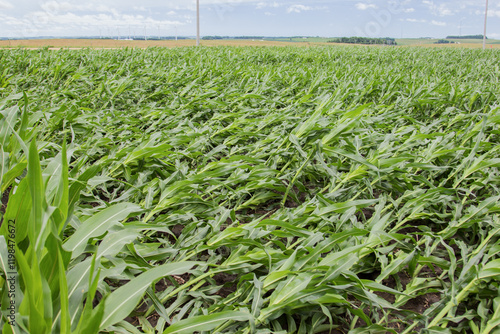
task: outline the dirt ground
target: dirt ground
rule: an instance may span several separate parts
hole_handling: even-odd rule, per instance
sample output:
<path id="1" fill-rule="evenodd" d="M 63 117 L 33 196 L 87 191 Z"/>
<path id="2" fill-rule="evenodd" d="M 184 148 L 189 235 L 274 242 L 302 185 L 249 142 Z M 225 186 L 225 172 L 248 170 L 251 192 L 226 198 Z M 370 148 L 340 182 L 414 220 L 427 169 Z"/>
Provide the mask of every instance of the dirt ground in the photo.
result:
<path id="1" fill-rule="evenodd" d="M 56 48 L 120 48 L 130 47 L 135 48 L 160 47 L 178 47 L 195 46 L 196 40 L 164 40 L 160 41 L 156 40 L 147 41 L 135 40 L 120 40 L 98 39 L 36 39 L 34 40 L 4 40 L 0 41 L 0 47 L 15 48 L 21 47 L 28 48 L 39 48 L 43 47 Z M 207 46 L 305 46 L 326 44 L 328 43 L 311 43 L 303 42 L 299 43 L 274 41 L 248 40 L 202 40 L 200 45 Z"/>

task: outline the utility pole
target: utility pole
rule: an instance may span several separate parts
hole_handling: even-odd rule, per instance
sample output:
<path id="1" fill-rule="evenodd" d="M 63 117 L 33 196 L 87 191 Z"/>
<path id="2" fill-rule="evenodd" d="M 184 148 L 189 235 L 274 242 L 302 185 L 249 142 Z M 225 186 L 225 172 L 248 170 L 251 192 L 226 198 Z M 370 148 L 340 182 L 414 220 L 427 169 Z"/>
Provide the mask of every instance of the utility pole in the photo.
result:
<path id="1" fill-rule="evenodd" d="M 199 46 L 200 44 L 200 19 L 199 4 L 199 0 L 197 0 L 196 7 L 197 5 L 197 31 L 196 46 Z"/>
<path id="2" fill-rule="evenodd" d="M 485 18 L 484 23 L 484 27 L 483 44 L 483 50 L 487 49 L 486 48 L 486 39 L 487 25 L 488 7 L 488 0 L 486 0 Z"/>

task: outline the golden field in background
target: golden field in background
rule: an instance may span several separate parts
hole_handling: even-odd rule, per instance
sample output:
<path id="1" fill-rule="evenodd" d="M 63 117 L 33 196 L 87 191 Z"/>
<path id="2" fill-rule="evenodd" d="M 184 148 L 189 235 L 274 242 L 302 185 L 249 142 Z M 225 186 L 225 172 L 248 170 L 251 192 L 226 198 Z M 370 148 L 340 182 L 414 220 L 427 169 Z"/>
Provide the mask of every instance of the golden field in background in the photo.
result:
<path id="1" fill-rule="evenodd" d="M 55 48 L 123 48 L 128 47 L 137 48 L 160 47 L 178 47 L 195 46 L 196 41 L 191 39 L 173 40 L 150 40 L 146 41 L 140 40 L 121 40 L 99 39 L 34 39 L 32 40 L 6 40 L 0 41 L 0 47 L 9 47 L 16 48 L 20 47 L 31 48 L 40 48 L 44 47 Z M 291 46 L 306 46 L 314 44 L 327 44 L 325 43 L 301 43 L 274 41 L 248 40 L 204 40 L 200 42 L 204 46 Z"/>
<path id="2" fill-rule="evenodd" d="M 194 39 L 170 40 L 122 40 L 100 39 L 28 39 L 24 40 L 0 40 L 0 48 L 34 48 L 34 49 L 46 47 L 57 49 L 62 48 L 123 48 L 127 47 L 134 48 L 165 47 L 169 48 L 195 46 L 196 42 Z M 236 39 L 234 40 L 202 40 L 200 45 L 207 46 L 292 46 L 302 47 L 322 45 L 342 45 L 339 43 L 330 43 L 314 41 L 310 41 L 290 42 L 278 40 L 248 40 Z M 474 41 L 467 40 L 467 42 L 458 44 L 435 44 L 431 41 L 414 39 L 402 39 L 397 41 L 399 46 L 405 47 L 409 46 L 424 47 L 468 48 L 481 48 L 483 43 L 480 40 Z M 487 49 L 496 49 L 500 48 L 500 44 L 488 42 Z M 372 45 L 374 46 L 381 47 L 380 45 Z M 352 44 L 343 44 L 346 45 L 354 45 Z"/>

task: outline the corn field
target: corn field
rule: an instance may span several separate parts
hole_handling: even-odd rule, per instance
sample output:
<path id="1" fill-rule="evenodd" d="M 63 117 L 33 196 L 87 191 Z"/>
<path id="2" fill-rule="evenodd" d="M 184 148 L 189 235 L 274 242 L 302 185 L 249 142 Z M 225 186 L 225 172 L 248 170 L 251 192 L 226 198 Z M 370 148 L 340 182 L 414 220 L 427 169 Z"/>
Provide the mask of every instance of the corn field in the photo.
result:
<path id="1" fill-rule="evenodd" d="M 0 238 L 0 301 L 2 333 L 177 333 L 305 334 L 310 333 L 500 333 L 500 156 L 500 52 L 490 50 L 354 47 L 335 46 L 310 48 L 208 48 L 93 50 L 0 50 L 0 181 L 2 196 Z"/>

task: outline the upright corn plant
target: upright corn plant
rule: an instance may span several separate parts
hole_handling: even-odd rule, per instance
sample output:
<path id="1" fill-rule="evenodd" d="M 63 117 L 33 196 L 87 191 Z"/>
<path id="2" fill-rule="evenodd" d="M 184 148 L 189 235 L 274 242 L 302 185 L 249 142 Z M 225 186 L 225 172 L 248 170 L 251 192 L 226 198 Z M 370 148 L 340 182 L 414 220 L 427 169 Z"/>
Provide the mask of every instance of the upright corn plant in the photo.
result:
<path id="1" fill-rule="evenodd" d="M 90 238 L 101 235 L 133 213 L 142 210 L 136 204 L 122 203 L 107 208 L 83 222 L 71 237 L 63 243 L 65 229 L 75 218 L 72 211 L 89 173 L 83 175 L 70 185 L 68 174 L 68 162 L 69 156 L 65 141 L 55 158 L 45 160 L 42 169 L 38 146 L 33 138 L 27 148 L 25 132 L 15 129 L 19 113 L 18 108 L 14 107 L 3 111 L 0 123 L 2 144 L 0 151 L 2 158 L 2 189 L 9 189 L 7 207 L 2 219 L 0 242 L 0 251 L 2 318 L 1 323 L 2 333 L 95 333 L 120 321 L 130 313 L 151 283 L 164 276 L 183 274 L 196 263 L 168 264 L 148 270 L 99 302 L 97 306 L 92 307 L 98 286 L 102 281 L 100 274 L 100 258 L 114 255 L 128 242 L 132 241 L 138 236 L 134 229 L 124 230 L 104 240 L 96 253 L 85 261 L 80 261 Z M 23 129 L 26 118 L 26 109 L 19 128 Z"/>
<path id="2" fill-rule="evenodd" d="M 4 333 L 29 333 L 70 332 L 68 312 L 68 293 L 66 273 L 72 254 L 63 249 L 61 240 L 67 221 L 71 218 L 70 203 L 70 190 L 68 182 L 68 158 L 65 142 L 59 154 L 46 162 L 46 167 L 42 170 L 36 141 L 27 137 L 26 128 L 29 118 L 27 112 L 27 103 L 21 115 L 16 107 L 5 110 L 0 121 L 2 146 L 0 150 L 4 156 L 2 167 L 2 191 L 9 189 L 7 206 L 2 219 L 0 242 L 2 271 L 6 275 L 2 277 L 2 327 Z M 63 315 L 59 323 L 53 323 L 53 317 L 58 311 Z M 31 141 L 28 148 L 25 143 Z"/>

